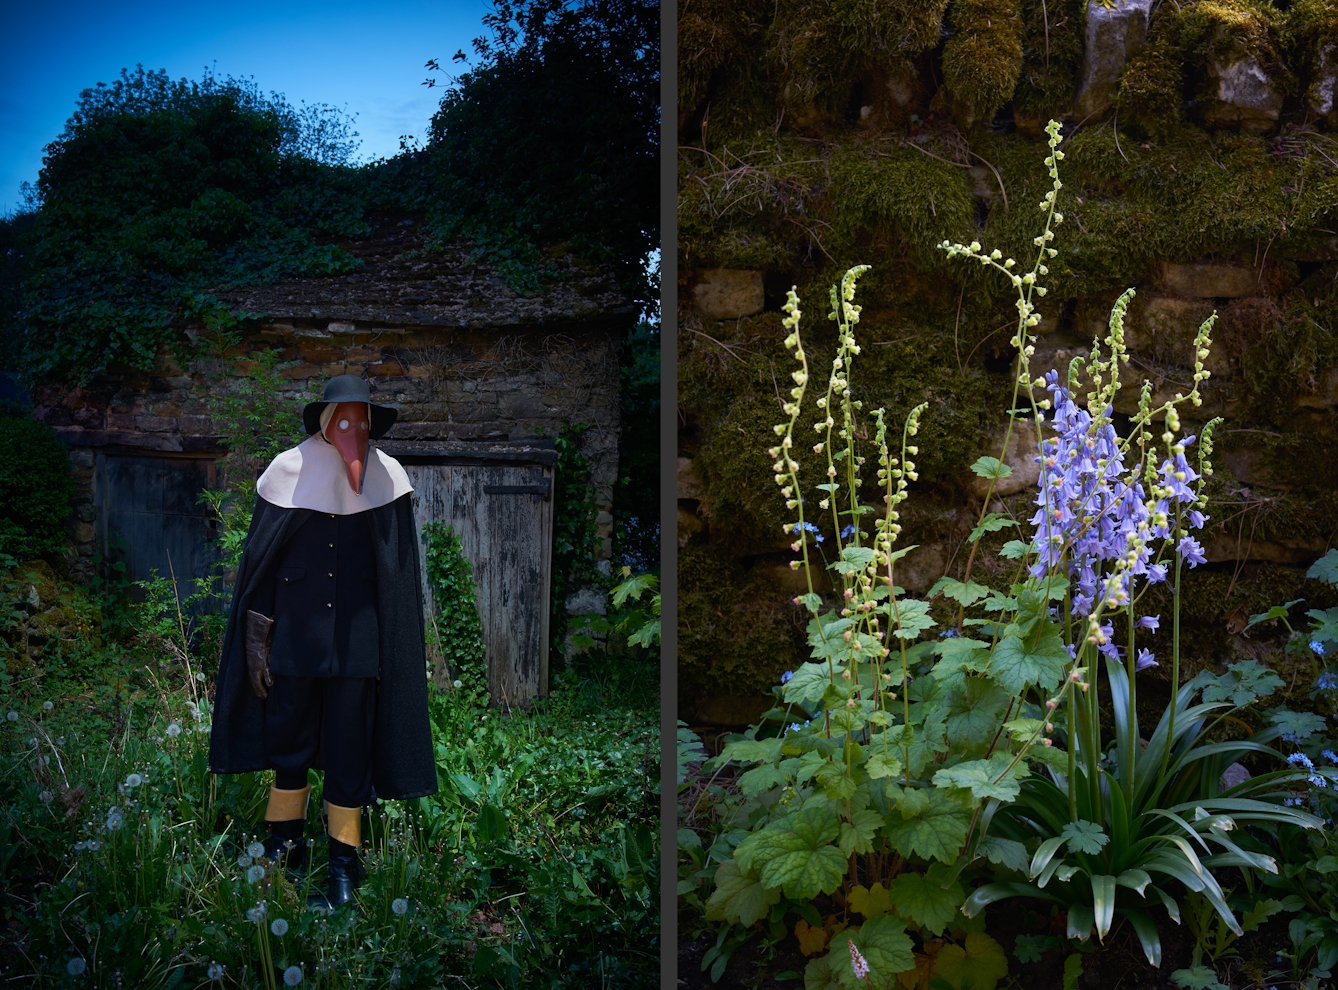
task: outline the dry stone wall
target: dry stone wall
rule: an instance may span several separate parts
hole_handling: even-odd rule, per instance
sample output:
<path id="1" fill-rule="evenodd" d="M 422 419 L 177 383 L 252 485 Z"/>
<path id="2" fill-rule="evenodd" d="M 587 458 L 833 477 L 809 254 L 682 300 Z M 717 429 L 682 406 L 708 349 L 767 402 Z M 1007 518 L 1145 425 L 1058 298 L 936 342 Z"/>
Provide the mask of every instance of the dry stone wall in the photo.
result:
<path id="1" fill-rule="evenodd" d="M 1015 320 L 1007 286 L 934 250 L 940 240 L 979 241 L 1021 259 L 1029 257 L 1046 180 L 1042 126 L 1051 116 L 1065 123 L 1064 212 L 1033 368 L 1066 368 L 1105 333 L 1110 306 L 1127 286 L 1138 291 L 1126 321 L 1131 358 L 1115 408 L 1120 417 L 1133 413 L 1145 378 L 1156 402 L 1190 388 L 1193 337 L 1203 319 L 1218 314 L 1201 422 L 1220 415 L 1205 564 L 1187 585 L 1184 604 L 1193 664 L 1220 665 L 1247 655 L 1285 664 L 1274 644 L 1243 632 L 1244 616 L 1293 597 L 1331 605 L 1303 570 L 1338 538 L 1338 142 L 1333 97 L 1338 68 L 1338 5 L 1328 2 L 1020 0 L 996 5 L 987 24 L 971 0 L 932 5 L 888 4 L 855 31 L 833 11 L 802 3 L 721 5 L 692 0 L 680 10 L 681 49 L 699 64 L 681 73 L 679 410 L 680 696 L 683 715 L 699 724 L 743 724 L 770 706 L 769 686 L 806 657 L 803 614 L 790 600 L 808 584 L 790 569 L 786 517 L 766 456 L 792 365 L 781 344 L 784 292 L 797 285 L 815 385 L 824 383 L 833 345 L 826 292 L 848 265 L 873 265 L 861 284 L 860 355 L 852 378 L 858 399 L 897 420 L 918 402 L 927 402 L 917 484 L 903 510 L 903 544 L 919 544 L 899 567 L 899 583 L 922 592 L 942 573 L 960 574 L 970 549 L 964 540 L 983 507 L 1028 520 L 1037 472 L 1034 432 L 1016 433 L 1004 456 L 1014 473 L 982 508 L 983 488 L 968 467 L 980 454 L 999 455 L 1011 389 L 1009 339 Z M 988 544 L 973 574 L 1008 580 L 990 571 Z M 972 66 L 950 64 L 970 51 Z"/>

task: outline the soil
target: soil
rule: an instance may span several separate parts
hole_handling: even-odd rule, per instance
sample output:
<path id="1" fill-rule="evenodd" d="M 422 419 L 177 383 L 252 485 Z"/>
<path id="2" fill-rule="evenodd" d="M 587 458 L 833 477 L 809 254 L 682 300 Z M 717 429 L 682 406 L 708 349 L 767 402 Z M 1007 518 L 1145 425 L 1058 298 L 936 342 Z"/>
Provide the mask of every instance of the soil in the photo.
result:
<path id="1" fill-rule="evenodd" d="M 701 967 L 702 959 L 717 938 L 711 929 L 693 937 L 701 920 L 685 912 L 680 918 L 678 956 L 678 988 L 686 990 L 803 990 L 803 972 L 807 962 L 792 936 L 780 943 L 765 959 L 756 940 L 741 946 L 733 955 L 719 981 L 713 984 Z M 1195 938 L 1186 925 L 1161 925 L 1163 960 L 1160 969 L 1150 966 L 1133 931 L 1119 920 L 1105 942 L 1083 955 L 1083 973 L 1078 982 L 1079 990 L 1180 990 L 1170 974 L 1191 964 Z M 1015 938 L 1021 934 L 1064 936 L 1063 915 L 1053 919 L 1045 902 L 1015 900 L 989 910 L 986 931 L 1004 946 L 1010 967 L 1009 976 L 999 984 L 1001 990 L 1059 990 L 1063 987 L 1064 961 L 1072 949 L 1066 944 L 1046 952 L 1038 962 L 1022 964 L 1011 953 Z M 1235 943 L 1233 957 L 1221 959 L 1216 967 L 1219 981 L 1235 990 L 1299 988 L 1300 984 L 1282 978 L 1266 979 L 1267 973 L 1284 965 L 1276 960 L 1278 951 L 1290 945 L 1286 915 L 1277 915 L 1256 932 L 1248 933 Z"/>

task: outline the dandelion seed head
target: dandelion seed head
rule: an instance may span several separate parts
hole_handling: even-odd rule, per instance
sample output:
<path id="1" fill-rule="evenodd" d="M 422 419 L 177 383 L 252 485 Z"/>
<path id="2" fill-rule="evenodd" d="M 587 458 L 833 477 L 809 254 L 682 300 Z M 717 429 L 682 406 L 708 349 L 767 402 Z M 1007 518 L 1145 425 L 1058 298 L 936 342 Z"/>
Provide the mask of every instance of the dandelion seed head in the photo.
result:
<path id="1" fill-rule="evenodd" d="M 287 986 L 296 986 L 302 983 L 303 977 L 303 973 L 300 967 L 296 966 L 290 966 L 284 972 L 283 977 L 284 981 Z"/>
<path id="2" fill-rule="evenodd" d="M 276 918 L 270 925 L 271 932 L 276 936 L 280 937 L 284 936 L 288 932 L 289 926 L 288 922 L 282 918 Z"/>
<path id="3" fill-rule="evenodd" d="M 263 843 L 257 841 L 249 844 L 246 848 L 246 854 L 255 859 L 259 859 L 265 855 L 265 848 Z"/>
<path id="4" fill-rule="evenodd" d="M 166 735 L 170 738 L 174 738 L 180 735 L 182 730 L 180 725 L 176 723 L 171 723 L 166 729 Z"/>
<path id="5" fill-rule="evenodd" d="M 52 701 L 48 700 L 44 701 L 42 706 L 45 711 L 53 711 L 54 705 Z"/>
<path id="6" fill-rule="evenodd" d="M 131 772 L 126 779 L 123 785 L 128 789 L 133 789 L 140 786 L 144 782 L 144 778 L 140 774 Z"/>
<path id="7" fill-rule="evenodd" d="M 221 981 L 225 972 L 225 967 L 216 961 L 212 961 L 207 968 L 206 974 L 208 979 L 213 982 Z"/>
<path id="8" fill-rule="evenodd" d="M 10 722 L 17 722 L 19 717 L 17 711 L 11 710 L 6 714 L 6 719 Z"/>
<path id="9" fill-rule="evenodd" d="M 246 869 L 252 865 L 253 859 L 248 855 L 244 853 L 238 856 L 237 861 L 239 868 Z"/>
<path id="10" fill-rule="evenodd" d="M 252 865 L 247 871 L 246 875 L 249 882 L 254 883 L 258 882 L 264 878 L 265 870 L 263 866 L 259 865 Z"/>
<path id="11" fill-rule="evenodd" d="M 406 915 L 408 908 L 408 901 L 404 898 L 395 898 L 391 905 L 393 913 L 399 916 Z"/>
<path id="12" fill-rule="evenodd" d="M 86 970 L 86 961 L 81 957 L 76 956 L 70 959 L 66 967 L 69 974 L 73 976 L 78 976 L 83 974 Z"/>

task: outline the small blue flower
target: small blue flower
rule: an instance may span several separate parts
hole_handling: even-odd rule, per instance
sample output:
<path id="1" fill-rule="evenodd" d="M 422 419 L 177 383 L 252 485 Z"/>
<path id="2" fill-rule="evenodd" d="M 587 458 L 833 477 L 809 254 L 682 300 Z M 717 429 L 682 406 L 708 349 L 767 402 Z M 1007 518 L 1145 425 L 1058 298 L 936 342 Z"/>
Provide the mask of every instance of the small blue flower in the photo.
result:
<path id="1" fill-rule="evenodd" d="M 793 676 L 793 671 L 786 671 L 781 675 L 780 680 L 781 684 L 786 684 Z"/>
<path id="2" fill-rule="evenodd" d="M 1336 764 L 1338 764 L 1338 754 L 1336 754 L 1331 750 L 1322 750 L 1322 755 L 1327 759 Z"/>
<path id="3" fill-rule="evenodd" d="M 792 731 L 797 732 L 802 731 L 803 728 L 804 727 L 797 723 L 791 723 L 787 729 L 787 733 Z"/>
<path id="4" fill-rule="evenodd" d="M 1331 672 L 1325 672 L 1317 678 L 1315 684 L 1318 689 L 1325 691 L 1332 691 L 1338 688 L 1338 674 Z"/>
<path id="5" fill-rule="evenodd" d="M 847 524 L 841 531 L 841 536 L 844 540 L 855 534 L 856 528 L 854 524 Z"/>
<path id="6" fill-rule="evenodd" d="M 939 634 L 939 638 L 956 638 L 960 636 L 960 632 L 955 628 L 950 628 L 943 631 Z"/>
<path id="7" fill-rule="evenodd" d="M 1314 764 L 1306 754 L 1299 752 L 1288 755 L 1287 761 L 1292 764 L 1297 765 L 1297 764 L 1304 765 L 1307 770 L 1314 770 Z M 1286 734 L 1282 737 L 1286 739 Z"/>
<path id="8" fill-rule="evenodd" d="M 1325 655 L 1325 650 L 1322 643 L 1318 640 L 1312 640 L 1309 644 L 1312 651 L 1318 655 L 1323 656 Z"/>

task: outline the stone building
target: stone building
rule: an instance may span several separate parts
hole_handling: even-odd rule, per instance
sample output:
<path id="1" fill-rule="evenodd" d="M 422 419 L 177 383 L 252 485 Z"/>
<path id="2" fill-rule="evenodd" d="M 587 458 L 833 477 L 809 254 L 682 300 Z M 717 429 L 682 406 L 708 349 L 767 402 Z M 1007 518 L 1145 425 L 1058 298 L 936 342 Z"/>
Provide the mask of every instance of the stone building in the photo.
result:
<path id="1" fill-rule="evenodd" d="M 587 425 L 578 443 L 592 470 L 602 562 L 611 558 L 612 496 L 618 462 L 620 341 L 638 318 L 638 307 L 619 290 L 608 271 L 566 254 L 548 259 L 550 274 L 537 294 L 522 297 L 464 248 L 426 252 L 423 233 L 412 221 L 386 222 L 369 238 L 350 246 L 363 265 L 343 276 L 287 280 L 271 286 L 219 290 L 214 294 L 235 313 L 256 316 L 239 347 L 221 357 L 202 357 L 180 365 L 165 348 L 150 372 L 115 371 L 74 389 L 52 384 L 33 392 L 34 413 L 68 443 L 79 487 L 71 530 L 73 575 L 88 578 L 97 554 L 126 558 L 131 580 L 173 570 L 179 581 L 206 572 L 213 559 L 207 545 L 211 524 L 197 497 L 201 489 L 218 485 L 217 461 L 226 452 L 211 414 L 211 400 L 239 383 L 253 365 L 249 355 L 277 350 L 283 362 L 284 397 L 297 406 L 318 396 L 324 378 L 346 372 L 367 377 L 375 400 L 398 408 L 398 421 L 380 447 L 405 462 L 418 487 L 437 492 L 437 509 L 419 507 L 420 522 L 441 517 L 441 498 L 455 497 L 458 510 L 483 493 L 503 499 L 501 512 L 479 512 L 473 537 L 464 537 L 476 574 L 497 562 L 484 517 L 509 523 L 518 507 L 536 516 L 534 533 L 520 542 L 545 543 L 509 580 L 532 582 L 542 574 L 545 604 L 551 542 L 551 489 L 556 436 L 564 423 Z M 461 482 L 440 478 L 419 482 L 432 464 L 512 472 Z M 547 608 L 541 624 L 522 637 L 546 651 Z M 570 608 L 589 612 L 598 596 L 577 593 Z M 530 466 L 529 484 L 514 484 L 513 471 Z M 198 340 L 201 327 L 184 326 L 183 335 Z"/>

